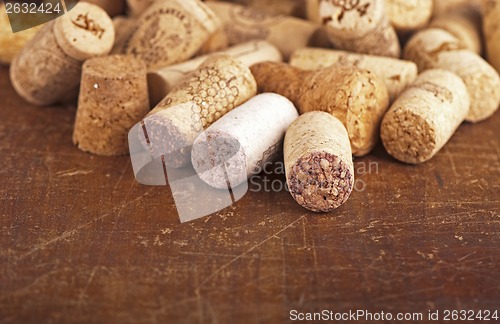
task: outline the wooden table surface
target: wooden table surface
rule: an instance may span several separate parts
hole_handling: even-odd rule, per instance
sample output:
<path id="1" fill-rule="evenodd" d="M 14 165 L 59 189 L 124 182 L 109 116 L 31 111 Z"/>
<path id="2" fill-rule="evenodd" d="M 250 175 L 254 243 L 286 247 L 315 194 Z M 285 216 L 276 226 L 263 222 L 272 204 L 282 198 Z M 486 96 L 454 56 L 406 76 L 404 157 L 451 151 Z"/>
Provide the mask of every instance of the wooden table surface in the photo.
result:
<path id="1" fill-rule="evenodd" d="M 250 192 L 233 206 L 211 216 L 187 223 L 180 224 L 169 188 L 144 186 L 135 181 L 129 157 L 98 157 L 80 151 L 73 146 L 71 138 L 75 107 L 34 107 L 21 100 L 10 86 L 7 67 L 0 69 L 0 285 L 0 323 L 77 322 L 82 323 L 274 323 L 288 320 L 290 311 L 311 312 L 325 309 L 337 312 L 362 309 L 374 312 L 420 312 L 427 316 L 428 310 L 465 309 L 500 309 L 500 113 L 478 125 L 464 124 L 443 150 L 430 162 L 416 167 L 400 164 L 389 157 L 380 145 L 370 157 L 356 160 L 358 183 L 362 185 L 341 208 L 329 214 L 314 214 L 298 206 L 287 192 Z"/>

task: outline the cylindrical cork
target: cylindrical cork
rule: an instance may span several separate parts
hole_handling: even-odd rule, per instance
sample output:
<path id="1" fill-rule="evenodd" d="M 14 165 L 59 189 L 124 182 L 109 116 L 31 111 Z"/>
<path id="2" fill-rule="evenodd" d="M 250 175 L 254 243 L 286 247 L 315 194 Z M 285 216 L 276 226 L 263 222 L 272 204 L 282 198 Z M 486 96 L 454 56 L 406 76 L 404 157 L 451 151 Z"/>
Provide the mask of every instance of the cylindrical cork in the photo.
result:
<path id="1" fill-rule="evenodd" d="M 126 0 L 127 5 L 128 9 L 128 15 L 132 17 L 137 17 L 143 14 L 156 0 Z"/>
<path id="2" fill-rule="evenodd" d="M 317 37 L 320 30 L 320 26 L 311 22 L 291 17 L 270 15 L 265 12 L 235 4 L 216 1 L 211 1 L 206 3 L 217 15 L 221 20 L 229 41 L 229 45 L 234 45 L 253 40 L 266 40 L 273 44 L 282 52 L 286 60 L 296 49 L 308 46 L 313 46 L 312 42 L 322 39 Z M 321 47 L 328 44 L 316 44 Z"/>
<path id="3" fill-rule="evenodd" d="M 198 134 L 234 108 L 242 104 L 256 94 L 256 82 L 249 69 L 238 60 L 226 54 L 219 54 L 210 57 L 194 72 L 181 83 L 176 86 L 149 114 L 145 121 L 145 126 L 148 133 L 149 143 L 143 143 L 148 147 L 153 158 L 158 158 L 163 156 L 166 164 L 171 167 L 181 167 L 190 162 L 191 147 Z"/>
<path id="4" fill-rule="evenodd" d="M 209 56 L 206 55 L 197 57 L 185 62 L 169 66 L 153 71 L 148 72 L 148 84 L 151 104 L 155 104 L 161 101 L 171 90 L 174 87 L 189 75 L 193 71 L 197 69 Z M 242 62 L 245 65 L 249 67 L 256 63 L 267 61 L 273 61 L 278 62 L 282 61 L 282 56 L 278 49 L 273 45 L 266 41 L 262 41 L 257 40 L 234 46 L 221 52 L 230 55 Z"/>
<path id="5" fill-rule="evenodd" d="M 150 109 L 147 91 L 146 66 L 141 60 L 129 56 L 113 55 L 112 56 L 100 57 L 87 60 L 83 66 L 78 107 L 73 135 L 73 142 L 82 150 L 96 154 L 110 156 L 128 154 L 128 131 L 146 115 Z"/>
<path id="6" fill-rule="evenodd" d="M 329 114 L 322 112 L 310 112 L 299 117 L 287 130 L 284 142 L 284 159 L 287 184 L 292 197 L 302 206 L 312 211 L 319 212 L 328 212 L 339 207 L 346 202 L 350 195 L 354 186 L 354 168 L 348 134 L 341 121 Z"/>
<path id="7" fill-rule="evenodd" d="M 441 150 L 464 120 L 470 107 L 470 101 L 466 87 L 461 78 L 449 71 L 438 69 L 432 69 L 422 73 L 412 85 L 398 98 L 384 118 L 381 128 L 382 141 L 389 154 L 400 161 L 413 164 L 417 164 L 428 161 Z"/>
<path id="8" fill-rule="evenodd" d="M 406 33 L 421 29 L 427 25 L 433 14 L 433 0 L 385 0 L 386 11 L 391 25 L 399 32 Z"/>
<path id="9" fill-rule="evenodd" d="M 486 49 L 488 60 L 495 68 L 496 70 L 500 72 L 500 5 L 500 1 L 492 0 L 486 1 L 485 5 L 483 27 L 486 45 Z"/>
<path id="10" fill-rule="evenodd" d="M 199 56 L 213 53 L 222 51 L 227 48 L 228 48 L 229 44 L 229 40 L 223 28 L 221 28 L 214 32 L 196 54 L 196 56 Z"/>
<path id="11" fill-rule="evenodd" d="M 114 31 L 112 21 L 102 8 L 88 3 L 82 2 L 76 5 L 74 9 L 57 19 L 46 24 L 15 58 L 10 69 L 10 75 L 11 81 L 18 94 L 27 101 L 36 105 L 50 105 L 62 100 L 67 94 L 77 90 L 80 79 L 82 62 L 89 58 L 106 54 L 110 51 L 114 41 Z"/>
<path id="12" fill-rule="evenodd" d="M 318 71 L 305 71 L 283 63 L 266 62 L 257 64 L 250 68 L 255 77 L 260 92 L 273 92 L 283 95 L 291 100 L 299 110 L 301 114 L 312 111 L 324 111 L 329 113 L 341 120 L 347 129 L 351 143 L 353 154 L 357 156 L 362 156 L 368 154 L 378 141 L 380 123 L 389 105 L 389 95 L 385 82 L 372 72 L 352 66 L 335 65 Z"/>
<path id="13" fill-rule="evenodd" d="M 136 29 L 125 42 L 125 53 L 143 59 L 146 63 L 149 70 L 181 62 L 193 56 L 220 26 L 220 21 L 210 9 L 202 2 L 198 0 L 158 0 L 151 5 L 141 16 L 138 20 Z"/>
<path id="14" fill-rule="evenodd" d="M 436 17 L 450 12 L 457 9 L 467 9 L 481 11 L 482 4 L 485 0 L 434 0 L 433 12 L 433 16 Z"/>
<path id="15" fill-rule="evenodd" d="M 407 44 L 405 50 L 405 58 L 416 62 L 420 71 L 433 68 L 439 68 L 448 70 L 460 76 L 466 85 L 471 99 L 471 107 L 466 119 L 468 122 L 478 122 L 486 119 L 492 115 L 499 107 L 500 103 L 500 78 L 497 71 L 482 58 L 473 52 L 468 50 L 464 50 L 464 45 L 456 38 L 444 30 L 432 28 L 417 33 Z"/>
<path id="16" fill-rule="evenodd" d="M 354 66 L 371 71 L 384 80 L 389 92 L 391 102 L 393 102 L 406 87 L 416 79 L 418 72 L 417 65 L 413 62 L 387 57 L 352 53 L 343 51 L 317 48 L 305 48 L 295 51 L 290 60 L 290 65 L 305 70 L 316 70 L 329 67 L 335 64 L 350 66 Z"/>
<path id="17" fill-rule="evenodd" d="M 479 11 L 469 10 L 455 10 L 450 12 L 441 14 L 433 19 L 430 24 L 430 28 L 439 28 L 448 32 L 457 38 L 464 45 L 466 49 L 470 50 L 480 55 L 482 51 L 481 19 Z"/>
<path id="18" fill-rule="evenodd" d="M 125 1 L 123 0 L 82 0 L 99 6 L 105 10 L 111 18 L 116 16 L 124 13 L 125 5 Z"/>
<path id="19" fill-rule="evenodd" d="M 113 47 L 111 51 L 112 54 L 119 54 L 124 53 L 128 41 L 132 34 L 137 28 L 137 20 L 123 16 L 118 16 L 113 18 L 113 23 L 115 31 L 115 41 Z"/>
<path id="20" fill-rule="evenodd" d="M 384 0 L 349 1 L 335 0 L 323 0 L 320 4 L 320 14 L 330 36 L 330 40 L 336 48 L 360 53 L 384 56 L 399 57 L 401 49 L 397 35 L 394 29 L 390 24 L 385 9 Z"/>
<path id="21" fill-rule="evenodd" d="M 306 18 L 304 8 L 305 10 L 305 5 L 304 0 L 275 0 L 271 1 L 267 0 L 235 0 L 233 1 L 226 1 L 228 2 L 232 2 L 265 12 L 274 15 L 282 15 L 293 16 L 301 18 Z M 214 0 L 204 0 L 208 2 Z"/>
<path id="22" fill-rule="evenodd" d="M 194 168 L 202 180 L 214 188 L 223 189 L 233 188 L 243 183 L 251 176 L 259 172 L 268 164 L 281 154 L 284 135 L 288 127 L 298 116 L 298 112 L 292 103 L 286 98 L 276 94 L 267 93 L 256 96 L 228 113 L 199 135 L 193 146 L 191 158 Z"/>

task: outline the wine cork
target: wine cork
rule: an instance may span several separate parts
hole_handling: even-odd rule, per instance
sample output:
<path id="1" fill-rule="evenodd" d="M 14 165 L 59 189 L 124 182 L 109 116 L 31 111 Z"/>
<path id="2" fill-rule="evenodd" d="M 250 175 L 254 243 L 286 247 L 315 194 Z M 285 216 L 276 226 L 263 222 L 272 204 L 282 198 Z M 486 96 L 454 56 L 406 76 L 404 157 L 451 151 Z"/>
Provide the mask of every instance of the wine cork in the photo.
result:
<path id="1" fill-rule="evenodd" d="M 198 0 L 158 0 L 151 5 L 140 17 L 137 22 L 137 28 L 126 41 L 124 53 L 143 59 L 146 63 L 149 69 L 153 69 L 184 61 L 195 54 L 216 30 L 220 28 L 220 22 L 211 10 L 202 2 Z"/>
<path id="2" fill-rule="evenodd" d="M 390 22 L 397 32 L 404 33 L 412 32 L 420 29 L 426 26 L 429 22 L 433 13 L 433 0 L 385 0 L 386 11 Z"/>
<path id="3" fill-rule="evenodd" d="M 15 55 L 17 55 L 22 49 L 36 34 L 41 28 L 41 26 L 34 27 L 29 29 L 13 33 L 8 16 L 6 12 L 4 3 L 2 1 L 0 4 L 0 65 L 5 64 L 7 65 L 11 63 Z"/>
<path id="4" fill-rule="evenodd" d="M 125 1 L 123 0 L 82 0 L 99 6 L 107 12 L 110 17 L 114 17 L 124 13 L 125 5 Z"/>
<path id="5" fill-rule="evenodd" d="M 466 10 L 453 10 L 453 11 L 441 14 L 432 20 L 429 27 L 442 29 L 448 32 L 457 38 L 463 44 L 465 48 L 474 52 L 480 55 L 482 51 L 481 19 L 480 13 L 477 11 L 468 9 Z"/>
<path id="6" fill-rule="evenodd" d="M 485 6 L 483 27 L 486 45 L 486 49 L 488 60 L 495 68 L 496 70 L 500 72 L 500 1 L 491 0 L 489 1 L 485 1 Z"/>
<path id="7" fill-rule="evenodd" d="M 385 9 L 384 0 L 347 1 L 337 0 L 323 0 L 320 4 L 320 14 L 329 34 L 330 40 L 336 48 L 366 54 L 395 57 L 399 57 L 401 51 L 398 38 L 394 29 L 390 24 Z"/>
<path id="8" fill-rule="evenodd" d="M 211 35 L 205 44 L 204 43 L 198 52 L 197 52 L 195 56 L 199 56 L 213 53 L 222 51 L 227 48 L 228 48 L 229 44 L 229 40 L 223 28 L 220 28 Z"/>
<path id="9" fill-rule="evenodd" d="M 195 141 L 193 146 L 191 158 L 194 168 L 202 180 L 212 187 L 219 189 L 233 188 L 245 182 L 251 176 L 258 173 L 268 164 L 281 154 L 284 135 L 288 127 L 298 116 L 298 112 L 292 103 L 286 98 L 276 94 L 268 93 L 258 95 L 228 113 L 201 133 Z"/>
<path id="10" fill-rule="evenodd" d="M 143 143 L 144 147 L 149 147 L 150 153 L 154 159 L 163 156 L 166 164 L 170 167 L 180 168 L 190 162 L 190 148 L 201 131 L 205 129 L 234 108 L 242 104 L 256 94 L 256 82 L 249 69 L 236 59 L 226 54 L 217 54 L 209 58 L 194 72 L 182 82 L 175 87 L 149 114 L 145 121 L 148 134 L 148 143 Z"/>
<path id="11" fill-rule="evenodd" d="M 124 53 L 128 40 L 137 27 L 137 20 L 123 16 L 117 16 L 113 18 L 113 23 L 115 31 L 115 41 L 112 49 L 110 54 L 117 54 Z"/>
<path id="12" fill-rule="evenodd" d="M 313 48 L 305 48 L 295 51 L 290 60 L 290 65 L 305 70 L 316 70 L 329 67 L 335 64 L 339 64 L 349 66 L 354 66 L 371 71 L 384 80 L 390 95 L 390 101 L 393 102 L 406 87 L 416 79 L 418 72 L 416 64 L 410 61 L 401 60 L 388 57 L 359 54 L 337 50 Z"/>
<path id="13" fill-rule="evenodd" d="M 128 130 L 137 123 L 148 113 L 150 108 L 147 93 L 146 66 L 142 61 L 130 56 L 112 55 L 113 56 L 100 57 L 87 60 L 83 66 L 78 107 L 73 135 L 73 142 L 81 150 L 104 156 L 122 155 L 128 153 Z"/>
<path id="14" fill-rule="evenodd" d="M 128 9 L 128 15 L 132 17 L 137 17 L 143 14 L 156 0 L 126 0 L 126 2 Z"/>
<path id="15" fill-rule="evenodd" d="M 174 87 L 193 71 L 197 69 L 210 55 L 204 55 L 185 62 L 165 67 L 148 73 L 148 81 L 150 101 L 155 104 L 162 100 L 171 90 Z M 245 65 L 249 67 L 258 62 L 271 61 L 277 62 L 282 61 L 282 56 L 278 49 L 273 45 L 268 42 L 256 40 L 234 46 L 221 52 L 232 56 Z"/>
<path id="16" fill-rule="evenodd" d="M 432 28 L 417 33 L 408 43 L 405 48 L 405 58 L 414 61 L 417 65 L 420 71 L 433 68 L 439 68 L 448 70 L 460 76 L 466 85 L 471 99 L 471 107 L 466 120 L 470 122 L 478 122 L 489 118 L 498 108 L 500 104 L 500 78 L 497 71 L 483 59 L 475 53 L 465 49 L 465 46 L 456 38 L 444 30 Z"/>
<path id="17" fill-rule="evenodd" d="M 483 0 L 434 0 L 433 11 L 433 16 L 436 17 L 450 12 L 457 9 L 465 9 L 481 11 L 482 5 Z"/>
<path id="18" fill-rule="evenodd" d="M 305 8 L 306 12 L 306 18 L 310 21 L 320 24 L 322 23 L 322 20 L 320 15 L 319 8 L 320 0 L 306 0 Z"/>
<path id="19" fill-rule="evenodd" d="M 261 11 L 230 3 L 225 3 L 217 1 L 211 1 L 206 3 L 217 15 L 221 20 L 228 38 L 230 46 L 256 39 L 266 40 L 275 45 L 282 53 L 286 60 L 297 49 L 311 45 L 315 41 L 322 40 L 317 36 L 321 29 L 318 25 L 307 21 L 291 17 L 283 16 L 274 16 Z"/>
<path id="20" fill-rule="evenodd" d="M 381 135 L 383 144 L 390 155 L 402 162 L 416 164 L 428 161 L 441 150 L 464 120 L 467 115 L 470 105 L 470 101 L 466 87 L 461 78 L 449 71 L 437 69 L 432 69 L 424 72 L 417 79 L 394 103 L 384 118 L 381 128 Z"/>
<path id="21" fill-rule="evenodd" d="M 36 105 L 48 105 L 56 103 L 78 88 L 80 79 L 82 62 L 89 58 L 106 54 L 110 51 L 114 41 L 114 31 L 112 21 L 102 8 L 88 3 L 82 2 L 76 5 L 74 9 L 57 19 L 46 24 L 13 60 L 10 72 L 11 82 L 19 95 L 27 101 Z"/>
<path id="22" fill-rule="evenodd" d="M 309 112 L 299 117 L 287 130 L 284 142 L 284 158 L 286 178 L 290 194 L 303 207 L 315 212 L 328 212 L 337 208 L 346 202 L 352 191 L 354 184 L 354 169 L 349 139 L 347 131 L 341 121 L 331 115 L 324 112 Z"/>
<path id="23" fill-rule="evenodd" d="M 389 105 L 389 96 L 387 88 L 383 81 L 372 72 L 352 66 L 335 65 L 318 71 L 305 71 L 283 63 L 264 62 L 252 66 L 251 70 L 257 82 L 259 92 L 273 92 L 283 95 L 291 100 L 302 114 L 312 111 L 324 111 L 329 113 L 341 120 L 347 129 L 351 143 L 353 154 L 357 156 L 367 155 L 377 143 L 380 123 Z"/>

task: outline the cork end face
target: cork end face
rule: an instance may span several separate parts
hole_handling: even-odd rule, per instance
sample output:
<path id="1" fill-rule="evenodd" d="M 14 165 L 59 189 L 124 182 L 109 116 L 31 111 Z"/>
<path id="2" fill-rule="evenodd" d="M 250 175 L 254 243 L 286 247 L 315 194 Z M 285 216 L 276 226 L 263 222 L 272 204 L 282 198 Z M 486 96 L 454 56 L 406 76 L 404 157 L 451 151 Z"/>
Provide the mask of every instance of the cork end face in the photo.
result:
<path id="1" fill-rule="evenodd" d="M 98 6 L 84 2 L 79 2 L 74 9 L 70 11 L 56 20 L 54 28 L 56 39 L 59 45 L 67 55 L 78 60 L 83 61 L 92 57 L 104 55 L 109 53 L 113 46 L 115 38 L 115 32 L 113 22 L 106 12 Z"/>
<path id="2" fill-rule="evenodd" d="M 288 185 L 291 195 L 299 204 L 305 208 L 315 212 L 328 212 L 337 208 L 346 202 L 352 191 L 354 184 L 354 176 L 352 168 L 337 156 L 329 153 L 321 152 L 311 153 L 302 157 L 293 165 L 288 177 Z"/>
<path id="3" fill-rule="evenodd" d="M 95 77 L 106 79 L 120 80 L 139 77 L 142 78 L 147 74 L 145 63 L 141 60 L 129 55 L 111 55 L 109 56 L 93 58 L 86 61 L 83 66 L 85 73 L 90 74 Z"/>
<path id="4" fill-rule="evenodd" d="M 387 114 L 382 123 L 381 134 L 382 142 L 388 153 L 399 161 L 411 164 L 417 164 L 425 162 L 431 159 L 435 154 L 437 150 L 436 143 L 436 136 L 434 127 L 421 117 L 407 110 L 401 109 L 397 109 Z"/>

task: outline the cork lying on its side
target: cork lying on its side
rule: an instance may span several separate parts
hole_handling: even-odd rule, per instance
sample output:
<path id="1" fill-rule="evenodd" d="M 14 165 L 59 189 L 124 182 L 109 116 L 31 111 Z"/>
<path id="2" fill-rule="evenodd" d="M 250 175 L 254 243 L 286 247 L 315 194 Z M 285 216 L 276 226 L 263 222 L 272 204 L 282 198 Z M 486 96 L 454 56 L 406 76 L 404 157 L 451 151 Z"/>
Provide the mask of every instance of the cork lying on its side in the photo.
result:
<path id="1" fill-rule="evenodd" d="M 360 53 L 385 56 L 399 57 L 401 50 L 398 38 L 394 29 L 390 24 L 385 9 L 384 0 L 369 0 L 352 2 L 336 0 L 329 1 L 321 1 L 320 6 L 320 14 L 330 36 L 330 40 L 336 48 Z"/>
<path id="2" fill-rule="evenodd" d="M 341 120 L 347 129 L 351 143 L 353 154 L 357 156 L 367 155 L 377 143 L 380 123 L 389 105 L 389 96 L 387 88 L 383 81 L 372 72 L 352 66 L 335 65 L 318 71 L 305 71 L 283 63 L 264 62 L 252 66 L 251 70 L 257 82 L 260 92 L 274 92 L 285 96 L 293 102 L 301 114 L 312 111 L 324 111 L 329 113 Z"/>
<path id="3" fill-rule="evenodd" d="M 142 119 L 148 112 L 150 108 L 147 93 L 146 66 L 141 60 L 129 56 L 113 55 L 104 57 L 94 58 L 86 61 L 83 67 L 78 108 L 73 135 L 73 141 L 81 150 L 100 155 L 120 155 L 128 153 L 128 130 Z"/>
<path id="4" fill-rule="evenodd" d="M 354 169 L 349 139 L 346 129 L 340 121 L 331 115 L 323 112 L 310 112 L 299 117 L 287 130 L 284 143 L 284 154 L 285 170 L 288 188 L 293 198 L 302 206 L 312 211 L 319 212 L 328 212 L 344 204 L 351 194 L 354 184 Z"/>
<path id="5" fill-rule="evenodd" d="M 48 105 L 56 103 L 73 91 L 77 89 L 80 79 L 82 62 L 89 58 L 107 54 L 111 50 L 114 40 L 114 30 L 112 21 L 103 9 L 95 5 L 84 2 L 80 2 L 69 12 L 55 20 L 47 23 L 23 49 L 15 58 L 10 69 L 10 75 L 11 81 L 18 94 L 30 103 L 38 105 Z"/>
<path id="6" fill-rule="evenodd" d="M 500 72 L 500 1 L 486 1 L 485 4 L 483 27 L 486 45 L 486 48 L 488 60 L 495 68 L 496 70 Z"/>
<path id="7" fill-rule="evenodd" d="M 428 23 L 433 13 L 433 0 L 385 0 L 386 11 L 392 26 L 399 32 L 405 33 L 414 31 L 425 27 Z"/>
<path id="8" fill-rule="evenodd" d="M 181 167 L 190 162 L 191 146 L 198 135 L 209 126 L 234 108 L 245 102 L 256 94 L 256 82 L 249 69 L 238 60 L 226 54 L 217 54 L 208 59 L 195 71 L 176 87 L 149 113 L 148 117 L 144 120 L 149 139 L 143 145 L 148 146 L 152 157 L 156 159 L 163 156 L 166 164 L 171 167 Z"/>
<path id="9" fill-rule="evenodd" d="M 407 44 L 405 48 L 405 58 L 414 61 L 417 65 L 420 71 L 432 68 L 440 68 L 448 70 L 460 76 L 466 85 L 471 99 L 471 107 L 466 120 L 470 122 L 478 122 L 489 118 L 499 108 L 500 102 L 500 78 L 497 71 L 482 58 L 478 55 L 468 50 L 464 49 L 464 45 L 459 40 L 449 33 L 441 29 L 431 28 L 422 31 L 414 35 Z"/>
<path id="10" fill-rule="evenodd" d="M 432 69 L 424 72 L 417 79 L 394 103 L 384 118 L 381 128 L 382 141 L 388 153 L 400 161 L 415 164 L 427 161 L 433 157 L 444 146 L 464 120 L 470 107 L 470 101 L 466 87 L 463 81 L 455 74 L 445 70 Z"/>
<path id="11" fill-rule="evenodd" d="M 197 57 L 185 62 L 169 66 L 148 72 L 148 84 L 151 103 L 155 104 L 162 100 L 173 88 L 185 78 L 209 57 L 209 55 L 206 55 Z M 245 65 L 249 67 L 255 63 L 267 61 L 273 61 L 277 62 L 282 61 L 282 56 L 278 49 L 267 41 L 256 40 L 231 47 L 221 52 L 232 56 L 240 61 Z"/>
<path id="12" fill-rule="evenodd" d="M 220 21 L 210 9 L 202 2 L 198 0 L 160 0 L 153 3 L 138 19 L 136 29 L 125 41 L 123 53 L 132 55 L 145 61 L 149 69 L 153 69 L 184 61 L 194 55 L 220 26 Z"/>
<path id="13" fill-rule="evenodd" d="M 414 62 L 396 59 L 388 57 L 367 55 L 335 50 L 315 48 L 306 48 L 295 51 L 290 60 L 290 65 L 306 70 L 315 70 L 329 67 L 335 64 L 354 66 L 371 71 L 384 80 L 389 92 L 391 101 L 394 101 L 401 92 L 412 82 L 416 79 L 418 72 L 417 66 Z"/>
<path id="14" fill-rule="evenodd" d="M 214 188 L 222 189 L 233 188 L 245 182 L 250 176 L 260 172 L 264 167 L 281 153 L 283 138 L 288 127 L 298 116 L 298 112 L 292 103 L 286 98 L 276 94 L 268 93 L 256 96 L 228 113 L 199 135 L 194 143 L 192 151 L 192 163 L 200 178 Z"/>
<path id="15" fill-rule="evenodd" d="M 320 32 L 320 26 L 311 22 L 291 17 L 271 15 L 261 11 L 235 4 L 216 1 L 209 1 L 206 5 L 213 10 L 221 20 L 228 38 L 230 46 L 253 40 L 266 40 L 273 44 L 282 52 L 286 60 L 296 49 L 308 46 L 312 46 L 314 41 L 318 41 L 318 46 L 325 47 L 329 46 L 325 42 L 321 42 L 321 37 L 317 37 Z"/>

